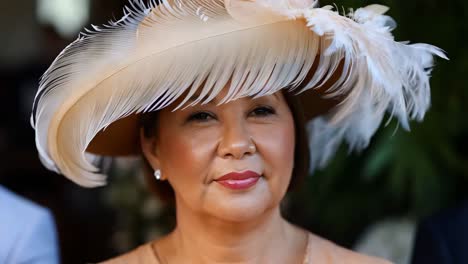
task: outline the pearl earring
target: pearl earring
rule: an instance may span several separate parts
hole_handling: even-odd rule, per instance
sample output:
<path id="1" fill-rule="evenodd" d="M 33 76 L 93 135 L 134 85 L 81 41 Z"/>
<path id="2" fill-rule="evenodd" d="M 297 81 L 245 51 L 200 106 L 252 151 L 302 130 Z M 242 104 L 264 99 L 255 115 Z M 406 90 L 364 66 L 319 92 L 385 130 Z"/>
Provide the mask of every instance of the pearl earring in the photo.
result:
<path id="1" fill-rule="evenodd" d="M 160 179 L 161 181 L 161 172 L 158 168 L 154 173 L 155 178 L 159 181 Z"/>

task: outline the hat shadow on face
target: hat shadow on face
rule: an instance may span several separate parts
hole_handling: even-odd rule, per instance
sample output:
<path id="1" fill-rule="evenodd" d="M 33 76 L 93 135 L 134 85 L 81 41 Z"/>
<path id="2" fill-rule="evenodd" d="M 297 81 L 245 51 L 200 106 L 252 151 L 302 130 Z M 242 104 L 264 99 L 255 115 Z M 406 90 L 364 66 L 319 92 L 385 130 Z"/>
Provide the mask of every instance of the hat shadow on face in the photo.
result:
<path id="1" fill-rule="evenodd" d="M 141 155 L 140 140 L 140 128 L 139 123 L 142 113 L 138 114 L 132 114 L 116 121 L 106 128 L 98 133 L 93 139 L 89 145 L 86 151 L 93 154 L 104 156 L 130 156 Z M 339 97 L 329 98 L 325 98 L 328 89 L 340 79 L 343 74 L 344 63 L 342 61 L 331 77 L 326 80 L 322 85 L 313 89 L 309 89 L 297 95 L 292 95 L 298 97 L 306 122 L 311 120 L 316 117 L 323 115 L 327 113 L 345 99 L 345 94 Z M 297 88 L 290 93 L 295 94 L 295 91 L 301 91 L 304 85 L 308 84 L 314 76 L 320 62 L 320 58 L 318 55 L 307 76 Z M 286 86 L 283 90 L 288 90 Z"/>

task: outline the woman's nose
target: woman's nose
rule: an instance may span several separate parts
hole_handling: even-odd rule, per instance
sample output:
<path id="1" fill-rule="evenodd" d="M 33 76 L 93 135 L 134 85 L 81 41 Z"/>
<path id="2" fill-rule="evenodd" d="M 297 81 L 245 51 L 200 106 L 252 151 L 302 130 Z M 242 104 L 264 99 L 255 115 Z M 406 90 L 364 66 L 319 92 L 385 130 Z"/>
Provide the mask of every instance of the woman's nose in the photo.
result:
<path id="1" fill-rule="evenodd" d="M 241 159 L 245 156 L 254 154 L 256 151 L 256 147 L 254 142 L 244 122 L 240 121 L 241 122 L 232 123 L 225 125 L 223 129 L 223 134 L 220 142 L 218 148 L 218 154 L 220 157 L 227 158 Z"/>

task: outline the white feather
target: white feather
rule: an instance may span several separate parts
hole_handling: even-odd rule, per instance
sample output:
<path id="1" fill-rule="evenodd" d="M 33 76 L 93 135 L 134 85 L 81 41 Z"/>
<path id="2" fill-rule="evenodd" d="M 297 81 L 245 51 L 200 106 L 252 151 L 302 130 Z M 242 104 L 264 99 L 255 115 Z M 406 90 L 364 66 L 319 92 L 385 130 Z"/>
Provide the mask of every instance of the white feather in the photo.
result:
<path id="1" fill-rule="evenodd" d="M 317 118 L 309 124 L 310 139 L 310 148 L 312 153 L 311 170 L 324 167 L 333 155 L 343 139 L 348 143 L 350 151 L 364 149 L 379 126 L 386 111 L 392 116 L 396 116 L 403 128 L 409 130 L 409 124 L 408 119 L 422 120 L 430 105 L 429 69 L 433 68 L 433 57 L 438 56 L 447 59 L 443 51 L 435 46 L 424 44 L 416 44 L 408 45 L 404 43 L 395 42 L 391 33 L 395 24 L 392 18 L 382 15 L 389 9 L 383 6 L 373 5 L 350 13 L 349 18 L 338 15 L 330 9 L 316 9 L 308 10 L 305 14 L 309 27 L 320 36 L 328 36 L 333 39 L 323 54 L 332 56 L 340 50 L 344 52 L 344 61 L 351 61 L 354 66 L 349 72 L 353 82 L 342 83 L 336 92 L 347 94 L 347 98 L 327 116 Z"/>

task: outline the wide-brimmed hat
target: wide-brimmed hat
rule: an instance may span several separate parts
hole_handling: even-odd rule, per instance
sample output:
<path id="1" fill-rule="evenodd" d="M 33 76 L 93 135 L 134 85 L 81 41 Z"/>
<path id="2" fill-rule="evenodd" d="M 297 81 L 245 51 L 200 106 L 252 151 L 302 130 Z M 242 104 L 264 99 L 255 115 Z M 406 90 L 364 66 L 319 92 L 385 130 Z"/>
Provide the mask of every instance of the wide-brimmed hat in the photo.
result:
<path id="1" fill-rule="evenodd" d="M 228 91 L 222 103 L 248 96 L 262 96 L 285 90 L 300 97 L 309 121 L 308 128 L 311 134 L 310 148 L 315 154 L 311 164 L 312 168 L 323 166 L 344 138 L 352 149 L 361 149 L 367 146 L 386 112 L 398 119 L 403 128 L 409 129 L 408 119 L 422 120 L 430 104 L 429 77 L 434 55 L 445 58 L 443 51 L 431 45 L 396 42 L 391 33 L 396 24 L 392 19 L 384 14 L 388 8 L 378 5 L 372 5 L 343 14 L 329 6 L 318 8 L 315 0 L 164 0 L 160 3 L 131 0 L 120 20 L 86 31 L 61 52 L 43 76 L 33 106 L 32 123 L 36 133 L 36 143 L 41 160 L 47 168 L 63 174 L 80 185 L 90 187 L 104 185 L 105 177 L 93 162 L 100 156 L 139 155 L 138 114 L 159 110 L 172 104 L 176 109 L 190 105 L 209 102 L 227 86 Z M 198 99 L 188 104 L 186 100 L 198 94 Z M 177 99 L 184 99 L 177 105 L 173 104 Z"/>

